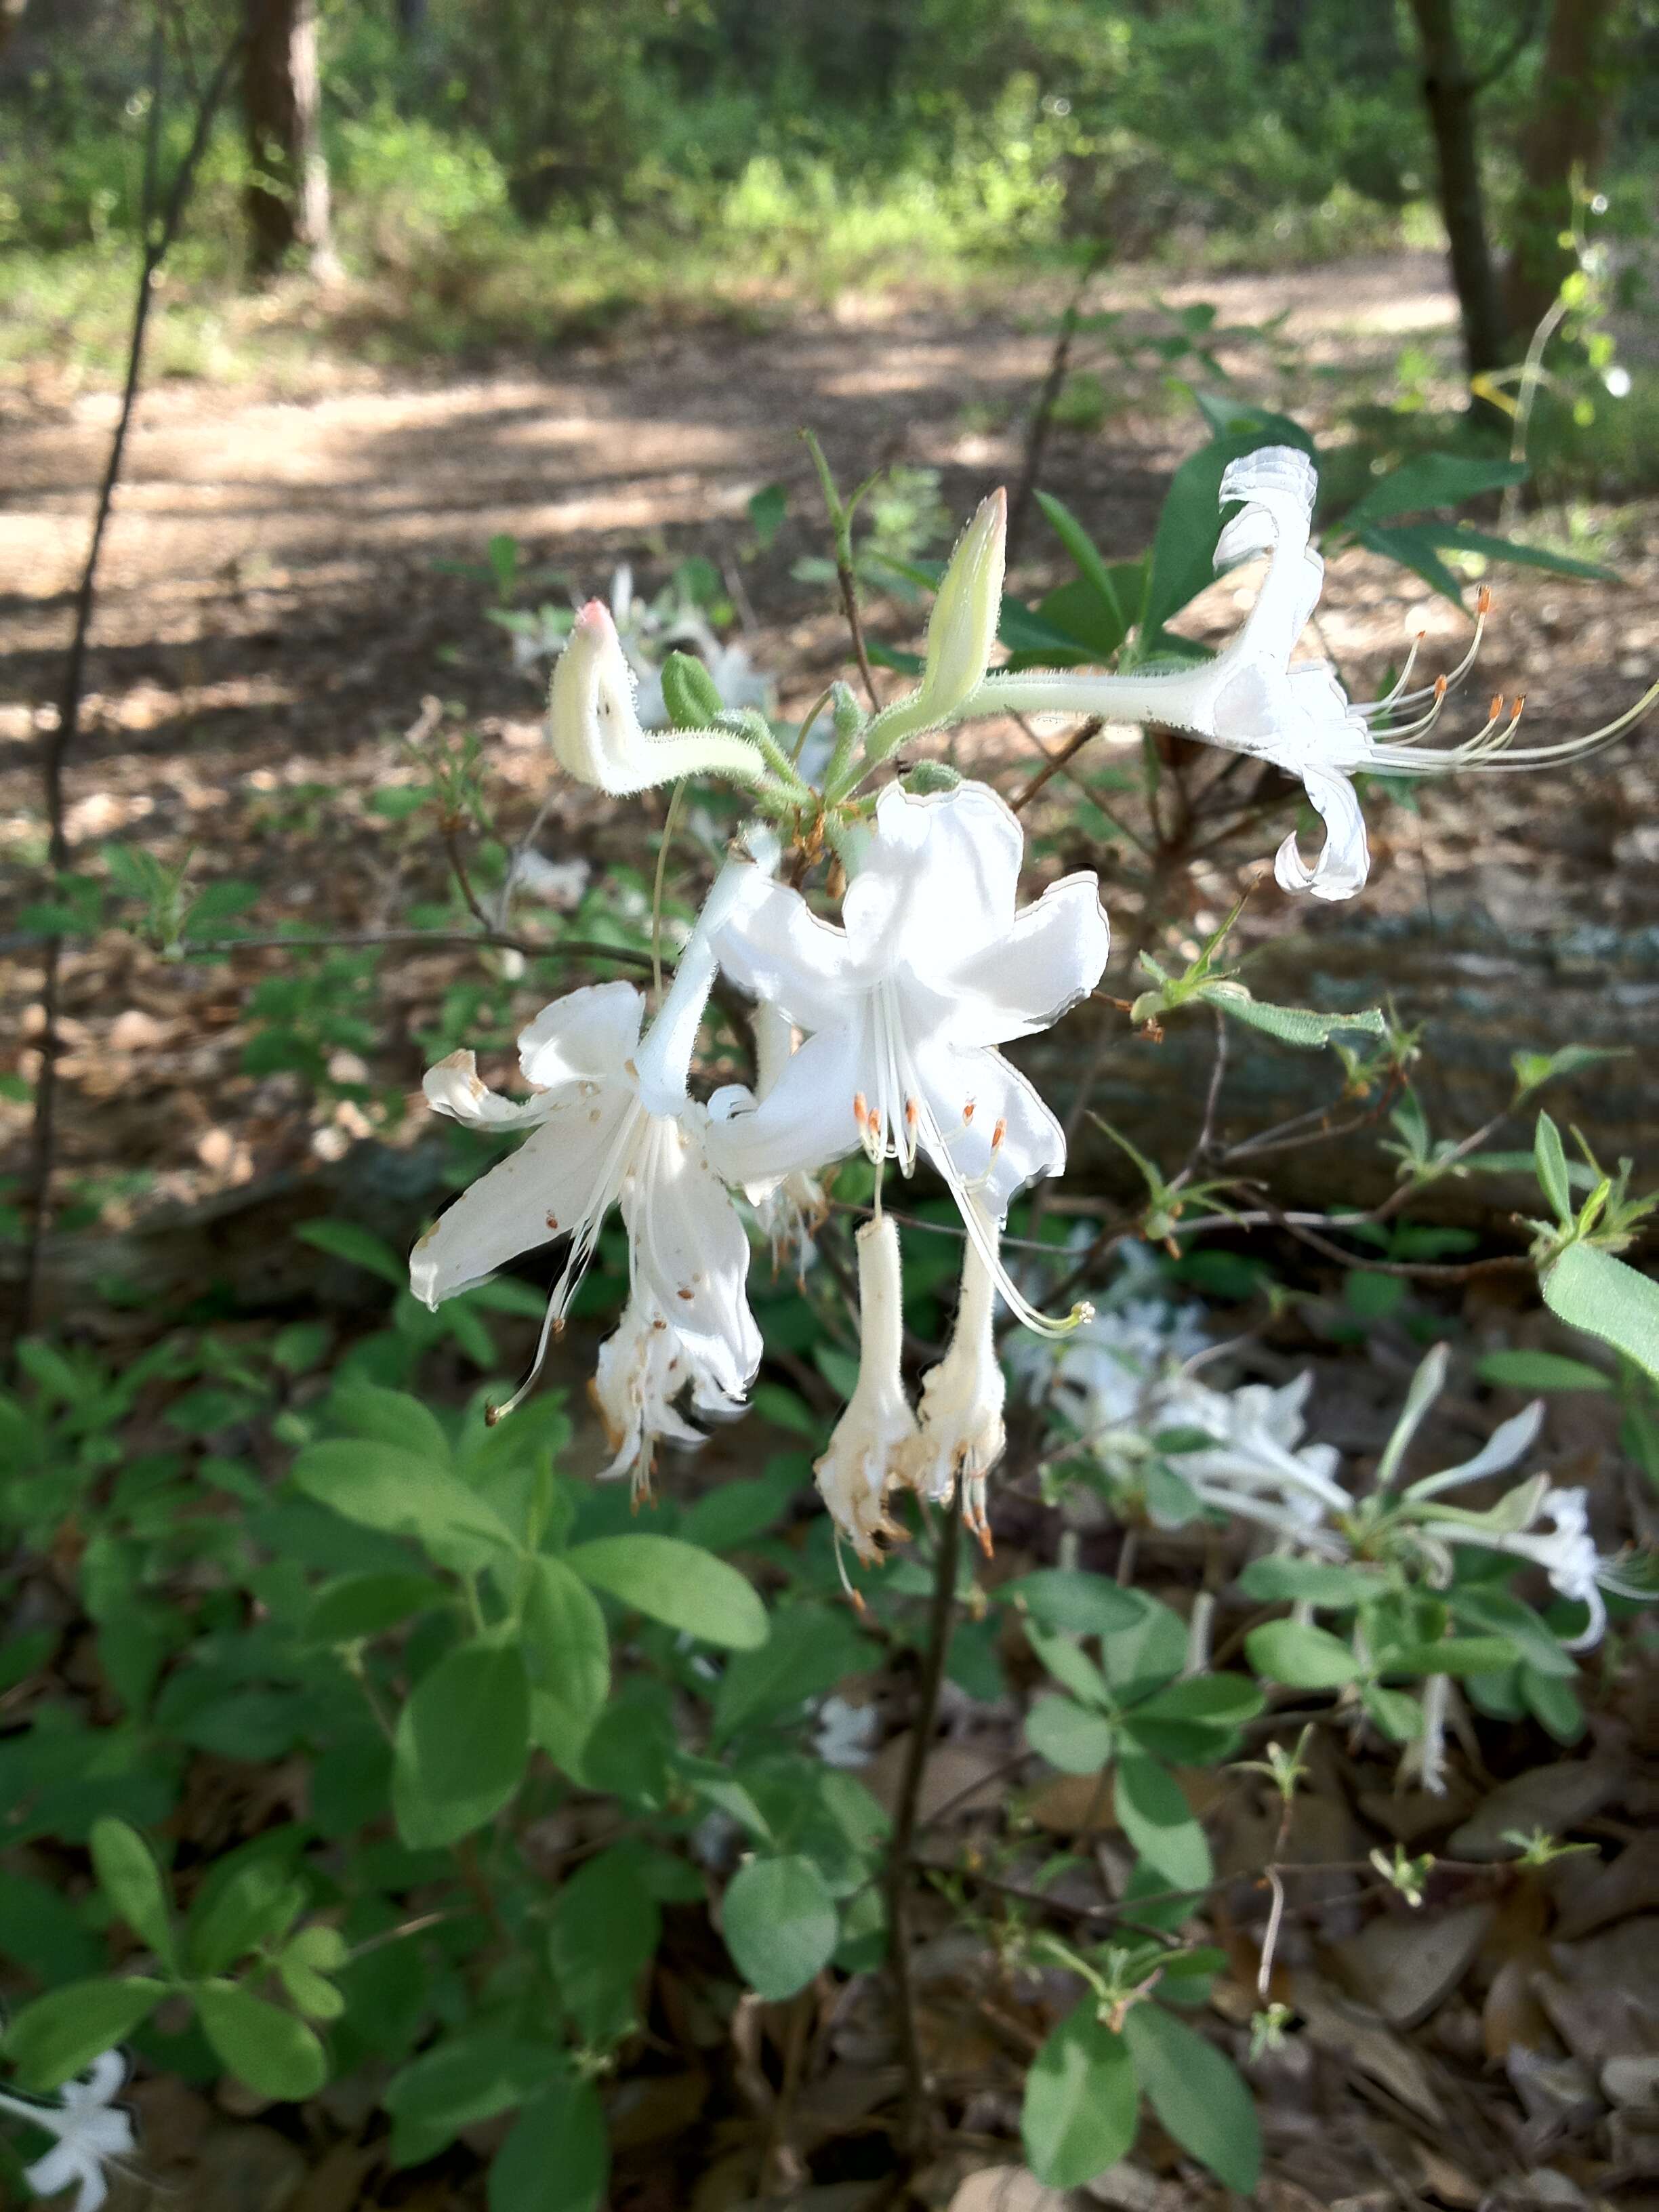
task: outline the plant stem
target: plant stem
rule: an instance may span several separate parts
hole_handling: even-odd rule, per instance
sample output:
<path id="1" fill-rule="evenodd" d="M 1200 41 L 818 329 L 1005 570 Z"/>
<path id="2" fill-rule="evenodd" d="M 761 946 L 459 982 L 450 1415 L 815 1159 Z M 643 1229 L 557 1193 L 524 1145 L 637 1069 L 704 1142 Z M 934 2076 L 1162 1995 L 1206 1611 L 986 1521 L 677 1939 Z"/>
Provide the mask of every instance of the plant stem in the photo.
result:
<path id="1" fill-rule="evenodd" d="M 210 131 L 246 35 L 239 30 L 226 48 L 213 77 L 198 100 L 192 137 L 159 214 L 155 204 L 164 44 L 158 15 L 150 118 L 146 142 L 143 210 L 143 257 L 134 303 L 121 404 L 96 501 L 90 538 L 76 597 L 74 623 L 55 728 L 46 737 L 42 763 L 43 800 L 49 836 L 48 858 L 55 884 L 70 866 L 63 772 L 79 730 L 99 564 L 140 386 L 144 344 L 155 278 L 176 235 Z M 27 1225 L 14 1337 L 27 1336 L 35 1320 L 55 1156 L 62 940 L 56 933 L 48 941 L 42 960 L 40 1058 L 22 1206 Z"/>
<path id="2" fill-rule="evenodd" d="M 927 2083 L 920 2040 L 910 1968 L 910 1887 L 921 1784 L 935 1725 L 954 1604 L 963 1496 L 959 1487 L 945 1511 L 936 1544 L 933 1584 L 917 1701 L 897 1799 L 886 1868 L 888 1960 L 897 2017 L 901 2059 L 905 2078 L 904 2147 L 917 2156 L 925 2149 L 930 2130 Z"/>

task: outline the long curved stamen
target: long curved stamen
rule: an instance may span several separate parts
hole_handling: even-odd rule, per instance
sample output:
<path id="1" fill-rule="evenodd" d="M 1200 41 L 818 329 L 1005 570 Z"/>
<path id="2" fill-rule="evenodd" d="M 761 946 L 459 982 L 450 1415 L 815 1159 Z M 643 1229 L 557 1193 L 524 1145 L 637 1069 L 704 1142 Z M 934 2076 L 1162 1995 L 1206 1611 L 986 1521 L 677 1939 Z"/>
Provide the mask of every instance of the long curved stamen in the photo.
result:
<path id="1" fill-rule="evenodd" d="M 1473 668 L 1480 649 L 1486 621 L 1493 603 L 1489 588 L 1482 586 L 1477 594 L 1475 625 L 1470 643 L 1460 662 L 1443 678 L 1437 678 L 1434 684 L 1411 693 L 1401 689 L 1417 649 L 1415 643 L 1401 680 L 1383 698 L 1358 708 L 1368 720 L 1393 708 L 1415 706 L 1432 696 L 1442 682 L 1448 691 L 1458 689 Z M 1424 634 L 1419 632 L 1417 642 L 1420 643 Z"/>
<path id="2" fill-rule="evenodd" d="M 1432 705 L 1413 722 L 1383 728 L 1379 733 L 1380 740 L 1395 743 L 1414 743 L 1435 726 L 1443 711 L 1445 699 L 1449 690 L 1449 679 L 1441 675 L 1431 688 Z"/>
<path id="3" fill-rule="evenodd" d="M 1384 713 L 1404 696 L 1419 653 L 1426 636 L 1426 630 L 1419 630 L 1415 635 L 1408 652 L 1407 658 L 1394 685 L 1376 701 L 1359 705 L 1358 711 L 1368 717 Z"/>
<path id="4" fill-rule="evenodd" d="M 594 1195 L 588 1209 L 574 1226 L 567 1261 L 550 1295 L 531 1369 L 516 1391 L 501 1406 L 487 1407 L 485 1419 L 491 1426 L 517 1409 L 536 1383 L 553 1340 L 562 1332 L 566 1313 L 596 1249 L 603 1224 L 620 1193 L 629 1153 L 638 1133 L 637 1124 L 646 1110 L 636 1099 L 624 1109 L 595 1183 Z"/>

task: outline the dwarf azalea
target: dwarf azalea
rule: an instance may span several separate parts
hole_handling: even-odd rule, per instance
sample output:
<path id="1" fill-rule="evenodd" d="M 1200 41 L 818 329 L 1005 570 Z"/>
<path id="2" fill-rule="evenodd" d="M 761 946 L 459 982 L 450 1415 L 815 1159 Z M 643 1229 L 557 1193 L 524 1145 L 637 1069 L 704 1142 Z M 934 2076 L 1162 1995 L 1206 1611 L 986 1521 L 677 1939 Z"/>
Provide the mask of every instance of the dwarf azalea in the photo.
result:
<path id="1" fill-rule="evenodd" d="M 1291 663 L 1291 655 L 1319 599 L 1324 565 L 1309 543 L 1317 475 L 1308 456 L 1292 447 L 1267 447 L 1231 463 L 1221 478 L 1220 502 L 1244 504 L 1220 533 L 1215 554 L 1218 568 L 1265 550 L 1270 556 L 1268 570 L 1241 630 L 1215 658 L 1172 672 L 1106 674 L 1036 671 L 989 676 L 954 717 L 1051 712 L 1167 725 L 1228 750 L 1260 757 L 1300 778 L 1328 832 L 1323 850 L 1311 868 L 1302 860 L 1293 832 L 1279 848 L 1274 872 L 1282 888 L 1332 900 L 1351 897 L 1365 884 L 1370 862 L 1364 820 L 1349 778 L 1358 772 L 1423 777 L 1469 769 L 1516 769 L 1570 761 L 1606 744 L 1649 709 L 1659 695 L 1657 685 L 1624 715 L 1588 736 L 1549 747 L 1515 749 L 1510 742 L 1521 707 L 1493 700 L 1486 723 L 1475 735 L 1445 750 L 1415 750 L 1438 718 L 1443 700 L 1473 666 L 1489 600 L 1482 592 L 1474 641 L 1456 669 L 1431 685 L 1409 691 L 1410 659 L 1399 683 L 1382 699 L 1364 705 L 1348 702 L 1328 663 Z"/>
<path id="2" fill-rule="evenodd" d="M 886 1513 L 884 1500 L 917 1428 L 901 1374 L 902 1331 L 900 1251 L 896 1230 L 890 1217 L 879 1217 L 860 1226 L 856 1237 L 860 1291 L 860 1369 L 854 1393 L 837 1422 L 826 1452 L 815 1464 L 816 1482 L 836 1524 L 837 1538 L 845 1534 L 862 1563 L 872 1564 L 879 1554 L 881 1540 L 903 1534 Z"/>
<path id="3" fill-rule="evenodd" d="M 108 2194 L 106 2165 L 131 2154 L 137 2146 L 131 2117 L 112 2102 L 126 2075 L 125 2061 L 112 2049 L 95 2058 L 84 2078 L 69 2081 L 58 2089 L 56 2108 L 0 2094 L 0 2110 L 21 2119 L 58 2139 L 52 2148 L 24 2169 L 24 2178 L 36 2195 L 49 2197 L 73 2185 L 78 2187 L 75 2212 L 97 2212 Z"/>
<path id="4" fill-rule="evenodd" d="M 555 756 L 568 774 L 616 797 L 690 775 L 709 774 L 749 783 L 760 781 L 765 764 L 755 745 L 733 732 L 710 728 L 648 735 L 641 724 L 635 702 L 635 679 L 623 653 L 611 612 L 601 601 L 592 599 L 578 612 L 568 644 L 555 668 L 550 695 L 549 731 Z"/>
<path id="5" fill-rule="evenodd" d="M 946 1501 L 961 1485 L 963 1518 L 988 1554 L 992 1545 L 986 1510 L 987 1480 L 1005 1449 L 1005 1380 L 996 1354 L 993 1328 L 996 1299 L 994 1225 L 988 1225 L 987 1236 L 971 1239 L 965 1249 L 957 1311 L 946 1354 L 923 1379 L 919 1433 L 905 1455 L 903 1476 L 911 1487 L 937 1501 Z M 988 1264 L 980 1247 L 988 1241 L 994 1256 Z"/>
<path id="6" fill-rule="evenodd" d="M 418 1243 L 410 1259 L 411 1287 L 429 1306 L 480 1281 L 518 1255 L 568 1233 L 571 1249 L 551 1297 L 532 1379 L 566 1312 L 611 1206 L 619 1203 L 629 1233 L 630 1280 L 642 1313 L 669 1317 L 702 1397 L 743 1398 L 763 1349 L 744 1294 L 749 1243 L 731 1198 L 705 1157 L 706 1110 L 686 1101 L 683 1062 L 676 1087 L 654 1054 L 657 1083 L 647 1091 L 639 1072 L 653 1041 L 639 1043 L 643 1001 L 633 985 L 617 982 L 578 989 L 546 1008 L 519 1038 L 521 1070 L 537 1094 L 518 1104 L 484 1088 L 470 1053 L 456 1053 L 428 1072 L 424 1090 L 432 1107 L 477 1128 L 527 1127 L 521 1147 L 470 1187 Z M 672 994 L 663 1012 L 688 1048 L 694 1027 Z"/>
<path id="7" fill-rule="evenodd" d="M 1588 1619 L 1579 1635 L 1567 1641 L 1567 1650 L 1585 1649 L 1601 1640 L 1607 1615 L 1600 1583 L 1604 1566 L 1589 1528 L 1587 1492 L 1582 1488 L 1559 1489 L 1541 1479 L 1510 1496 L 1492 1516 L 1437 1519 L 1423 1522 L 1419 1533 L 1428 1543 L 1473 1545 L 1531 1562 L 1543 1570 L 1553 1589 L 1561 1595 L 1587 1607 Z M 1522 1525 L 1515 1528 L 1498 1525 L 1510 1516 L 1503 1510 L 1510 1504 Z M 1540 1533 L 1536 1524 L 1542 1520 L 1552 1523 L 1548 1534 Z"/>
<path id="8" fill-rule="evenodd" d="M 907 1175 L 924 1156 L 945 1178 L 1005 1300 L 1027 1325 L 1049 1329 L 1001 1268 L 991 1230 L 1018 1189 L 1064 1167 L 1064 1134 L 1034 1088 L 994 1048 L 1045 1028 L 1095 987 L 1105 963 L 1109 933 L 1093 874 L 1073 875 L 1020 910 L 1014 904 L 1024 841 L 1016 817 L 988 787 L 970 781 L 939 796 L 914 799 L 895 785 L 883 792 L 863 862 L 844 896 L 841 928 L 818 920 L 799 893 L 753 870 L 709 937 L 722 969 L 808 1034 L 764 1100 L 710 1130 L 711 1155 L 732 1180 L 759 1184 L 836 1159 L 863 1146 L 873 1158 L 893 1158 Z"/>

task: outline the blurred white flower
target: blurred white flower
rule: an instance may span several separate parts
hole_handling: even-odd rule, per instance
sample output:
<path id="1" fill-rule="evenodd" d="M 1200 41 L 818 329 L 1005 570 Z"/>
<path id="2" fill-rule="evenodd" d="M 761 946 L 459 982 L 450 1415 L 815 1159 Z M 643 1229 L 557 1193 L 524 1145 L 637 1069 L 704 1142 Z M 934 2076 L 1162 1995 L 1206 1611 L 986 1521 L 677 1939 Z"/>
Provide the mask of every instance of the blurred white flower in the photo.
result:
<path id="1" fill-rule="evenodd" d="M 84 2076 L 65 2083 L 58 2090 L 56 2108 L 0 2093 L 0 2109 L 57 2138 L 52 2148 L 24 2169 L 24 2178 L 37 2196 L 52 2197 L 72 2186 L 77 2187 L 75 2212 L 97 2212 L 108 2194 L 106 2165 L 132 2154 L 137 2144 L 131 2117 L 112 2102 L 126 2077 L 126 2063 L 119 2052 L 111 2050 L 96 2057 Z"/>
<path id="2" fill-rule="evenodd" d="M 859 1705 L 832 1693 L 823 1700 L 818 1709 L 812 1747 L 824 1764 L 839 1769 L 856 1770 L 870 1764 L 880 1727 L 880 1716 L 875 1705 Z"/>
<path id="3" fill-rule="evenodd" d="M 1616 363 L 1606 371 L 1603 379 L 1605 387 L 1611 396 L 1619 398 L 1627 398 L 1632 388 L 1632 379 L 1628 369 Z"/>

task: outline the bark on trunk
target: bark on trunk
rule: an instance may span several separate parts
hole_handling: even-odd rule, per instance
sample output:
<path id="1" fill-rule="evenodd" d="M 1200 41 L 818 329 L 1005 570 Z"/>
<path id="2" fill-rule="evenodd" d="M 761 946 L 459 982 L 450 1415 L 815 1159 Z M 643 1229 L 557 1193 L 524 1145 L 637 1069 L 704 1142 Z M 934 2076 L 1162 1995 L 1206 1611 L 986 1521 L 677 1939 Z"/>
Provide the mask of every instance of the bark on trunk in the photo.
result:
<path id="1" fill-rule="evenodd" d="M 1576 263 L 1573 252 L 1559 242 L 1572 219 L 1572 178 L 1577 168 L 1593 189 L 1604 161 L 1613 116 L 1611 0 L 1554 0 L 1536 102 L 1521 143 L 1522 182 L 1514 213 L 1515 239 L 1503 282 L 1509 322 L 1517 332 L 1531 332 L 1547 313 Z"/>
<path id="2" fill-rule="evenodd" d="M 252 265 L 256 276 L 268 276 L 279 271 L 295 248 L 304 253 L 314 275 L 331 274 L 337 266 L 332 253 L 328 174 L 320 137 L 320 97 L 317 38 L 317 0 L 246 0 L 247 37 L 244 68 L 244 115 L 252 172 L 245 195 Z"/>
<path id="3" fill-rule="evenodd" d="M 1410 0 L 1422 47 L 1424 95 L 1436 149 L 1439 200 L 1449 240 L 1450 270 L 1459 304 L 1466 362 L 1471 379 L 1506 364 L 1513 342 L 1488 239 L 1480 173 L 1475 106 L 1480 83 L 1468 66 L 1458 34 L 1454 0 Z M 1561 0 L 1565 8 L 1580 4 L 1580 0 Z"/>

